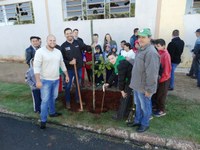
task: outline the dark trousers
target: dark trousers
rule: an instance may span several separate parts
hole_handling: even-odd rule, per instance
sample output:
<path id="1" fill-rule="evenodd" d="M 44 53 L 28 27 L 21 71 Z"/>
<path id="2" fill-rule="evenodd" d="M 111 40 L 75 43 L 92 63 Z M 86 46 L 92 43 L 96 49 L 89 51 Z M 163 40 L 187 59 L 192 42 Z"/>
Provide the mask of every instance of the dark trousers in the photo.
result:
<path id="1" fill-rule="evenodd" d="M 198 63 L 196 57 L 193 58 L 193 59 L 189 73 L 191 76 L 196 76 L 197 78 L 198 68 Z"/>
<path id="2" fill-rule="evenodd" d="M 41 108 L 41 100 L 42 102 L 41 98 L 40 89 L 34 89 L 33 91 L 32 89 L 32 94 L 33 104 L 34 112 L 40 112 L 41 111 L 40 106 Z"/>
<path id="3" fill-rule="evenodd" d="M 158 84 L 157 92 L 152 96 L 152 104 L 155 109 L 159 111 L 165 111 L 165 103 L 167 95 L 168 89 L 170 83 L 170 79 L 169 79 L 166 81 Z"/>
<path id="4" fill-rule="evenodd" d="M 98 78 L 98 75 L 95 75 L 95 83 L 100 83 L 100 84 L 104 81 L 103 76 L 103 74 L 101 74 Z"/>
<path id="5" fill-rule="evenodd" d="M 117 113 L 117 117 L 118 119 L 122 119 L 128 116 L 129 113 L 131 108 L 131 101 L 130 97 L 132 92 L 132 89 L 128 87 L 128 86 L 127 84 L 125 91 L 127 93 L 127 97 L 125 98 L 121 97 L 120 102 L 119 109 L 118 107 Z"/>
<path id="6" fill-rule="evenodd" d="M 106 83 L 107 83 L 113 71 L 113 69 L 108 70 L 106 67 Z"/>
<path id="7" fill-rule="evenodd" d="M 92 82 L 92 69 L 86 69 L 88 80 L 90 82 Z"/>

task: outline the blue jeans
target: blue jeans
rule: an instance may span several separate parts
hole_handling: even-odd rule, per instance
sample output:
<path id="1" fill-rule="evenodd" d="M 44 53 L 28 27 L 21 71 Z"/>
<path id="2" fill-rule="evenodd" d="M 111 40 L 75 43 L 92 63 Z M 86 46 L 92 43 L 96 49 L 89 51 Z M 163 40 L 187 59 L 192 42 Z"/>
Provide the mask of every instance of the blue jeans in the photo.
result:
<path id="1" fill-rule="evenodd" d="M 67 103 L 70 103 L 70 99 L 71 99 L 70 95 L 70 91 L 72 84 L 73 78 L 74 76 L 74 81 L 76 85 L 76 83 L 76 79 L 74 70 L 68 70 L 69 82 L 67 83 L 65 83 L 65 98 Z M 80 86 L 82 74 L 82 68 L 78 69 L 77 68 L 78 80 Z M 77 102 L 79 101 L 78 90 L 77 86 L 76 86 L 75 99 Z"/>
<path id="2" fill-rule="evenodd" d="M 134 102 L 136 106 L 136 110 L 135 114 L 134 123 L 139 123 L 144 126 L 149 126 L 149 120 L 152 114 L 152 107 L 151 100 L 151 96 L 149 97 L 145 97 L 145 94 L 138 91 L 134 91 Z"/>
<path id="3" fill-rule="evenodd" d="M 175 74 L 175 70 L 178 65 L 179 64 L 172 63 L 171 66 L 172 66 L 171 73 L 170 84 L 169 88 L 173 88 L 172 89 L 174 88 Z"/>
<path id="4" fill-rule="evenodd" d="M 41 103 L 41 114 L 40 112 L 41 120 L 42 122 L 46 122 L 47 121 L 48 111 L 48 107 L 49 109 L 49 114 L 54 114 L 55 112 L 55 99 L 57 98 L 58 94 L 58 92 L 59 80 L 45 80 L 43 79 L 41 80 L 42 84 L 42 88 L 40 89 L 42 102 Z"/>
<path id="5" fill-rule="evenodd" d="M 197 86 L 200 87 L 200 65 L 199 63 L 198 68 L 197 81 Z"/>

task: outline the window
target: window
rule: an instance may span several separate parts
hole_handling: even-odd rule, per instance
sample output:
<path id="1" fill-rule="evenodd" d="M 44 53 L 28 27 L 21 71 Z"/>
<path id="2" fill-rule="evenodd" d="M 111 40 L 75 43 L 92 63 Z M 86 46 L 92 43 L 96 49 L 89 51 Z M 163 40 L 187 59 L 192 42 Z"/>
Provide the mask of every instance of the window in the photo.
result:
<path id="1" fill-rule="evenodd" d="M 34 18 L 33 14 L 32 3 L 30 2 L 26 2 L 22 3 L 12 4 L 0 6 L 0 25 L 8 25 L 25 24 L 30 24 L 34 23 Z"/>
<path id="2" fill-rule="evenodd" d="M 130 17 L 134 17 L 135 15 L 135 0 L 63 0 L 63 14 L 65 22 L 67 19 L 68 21 L 73 20 L 83 20 L 100 19 L 117 18 Z"/>
<path id="3" fill-rule="evenodd" d="M 200 13 L 200 0 L 187 0 L 186 7 L 186 14 L 189 14 Z"/>
<path id="4" fill-rule="evenodd" d="M 194 0 L 193 6 L 193 10 L 197 13 L 200 13 L 200 0 Z"/>

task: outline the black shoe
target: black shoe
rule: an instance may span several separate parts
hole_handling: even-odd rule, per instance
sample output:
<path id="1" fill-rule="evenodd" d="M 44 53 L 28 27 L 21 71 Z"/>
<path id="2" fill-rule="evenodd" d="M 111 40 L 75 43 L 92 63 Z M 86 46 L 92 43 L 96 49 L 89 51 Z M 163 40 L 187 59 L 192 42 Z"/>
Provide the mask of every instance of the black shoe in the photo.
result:
<path id="1" fill-rule="evenodd" d="M 141 125 L 140 127 L 136 129 L 136 132 L 140 133 L 144 132 L 149 129 L 149 126 L 145 126 Z"/>
<path id="2" fill-rule="evenodd" d="M 57 117 L 62 115 L 63 114 L 57 112 L 53 114 L 48 115 L 51 117 Z"/>
<path id="3" fill-rule="evenodd" d="M 128 125 L 126 126 L 130 127 L 134 127 L 138 126 L 138 127 L 142 125 L 139 123 L 135 123 L 131 122 L 133 123 L 130 122 L 126 124 Z"/>
<path id="4" fill-rule="evenodd" d="M 189 76 L 193 79 L 197 79 L 197 77 L 195 76 Z"/>
<path id="5" fill-rule="evenodd" d="M 45 129 L 46 127 L 46 122 L 41 122 L 40 129 Z"/>
<path id="6" fill-rule="evenodd" d="M 168 88 L 169 91 L 173 91 L 175 89 L 173 88 Z"/>
<path id="7" fill-rule="evenodd" d="M 186 76 L 190 76 L 189 77 L 193 75 L 189 74 L 191 73 L 187 73 Z"/>

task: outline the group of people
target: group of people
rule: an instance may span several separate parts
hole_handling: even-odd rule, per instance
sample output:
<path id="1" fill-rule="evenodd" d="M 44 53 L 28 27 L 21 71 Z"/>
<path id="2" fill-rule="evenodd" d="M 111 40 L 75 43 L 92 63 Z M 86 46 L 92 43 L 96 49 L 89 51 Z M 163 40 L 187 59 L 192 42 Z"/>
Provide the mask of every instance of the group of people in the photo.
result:
<path id="1" fill-rule="evenodd" d="M 47 35 L 47 45 L 41 48 L 41 41 L 39 37 L 30 37 L 31 46 L 26 49 L 26 61 L 30 68 L 27 72 L 26 79 L 32 90 L 32 94 L 34 102 L 34 111 L 40 113 L 41 119 L 41 129 L 47 128 L 46 127 L 47 116 L 54 117 L 62 115 L 55 110 L 55 101 L 58 95 L 59 80 L 61 80 L 60 71 L 61 69 L 64 74 L 64 82 L 66 104 L 66 108 L 70 110 L 70 90 L 74 81 L 76 81 L 75 70 L 76 65 L 79 85 L 84 84 L 84 74 L 86 69 L 88 77 L 89 85 L 91 85 L 92 79 L 92 65 L 98 66 L 101 60 L 112 63 L 112 69 L 106 69 L 106 79 L 104 80 L 103 74 L 99 76 L 95 75 L 95 82 L 97 86 L 102 85 L 109 88 L 112 85 L 118 86 L 119 90 L 121 91 L 122 97 L 118 111 L 113 117 L 115 119 L 122 119 L 129 113 L 130 101 L 131 103 L 130 96 L 133 93 L 135 107 L 136 107 L 134 122 L 129 122 L 127 125 L 131 127 L 137 126 L 136 132 L 145 132 L 149 127 L 149 121 L 153 113 L 157 118 L 166 115 L 165 102 L 168 90 L 174 90 L 174 73 L 177 66 L 181 61 L 181 56 L 184 46 L 184 42 L 180 39 L 178 30 L 174 30 L 172 33 L 172 40 L 166 48 L 165 40 L 161 39 L 152 40 L 152 35 L 150 29 L 146 28 L 141 30 L 135 27 L 133 36 L 130 39 L 130 43 L 126 42 L 125 40 L 121 41 L 121 50 L 117 50 L 117 44 L 108 33 L 105 36 L 103 45 L 99 40 L 98 34 L 93 34 L 93 41 L 91 45 L 86 45 L 83 40 L 78 35 L 78 29 L 65 28 L 64 33 L 66 40 L 60 47 L 56 43 L 56 39 L 54 35 Z M 75 101 L 79 104 L 78 86 L 76 82 L 74 82 L 76 86 Z M 94 50 L 94 60 L 95 64 L 87 63 L 92 61 L 92 50 Z"/>

